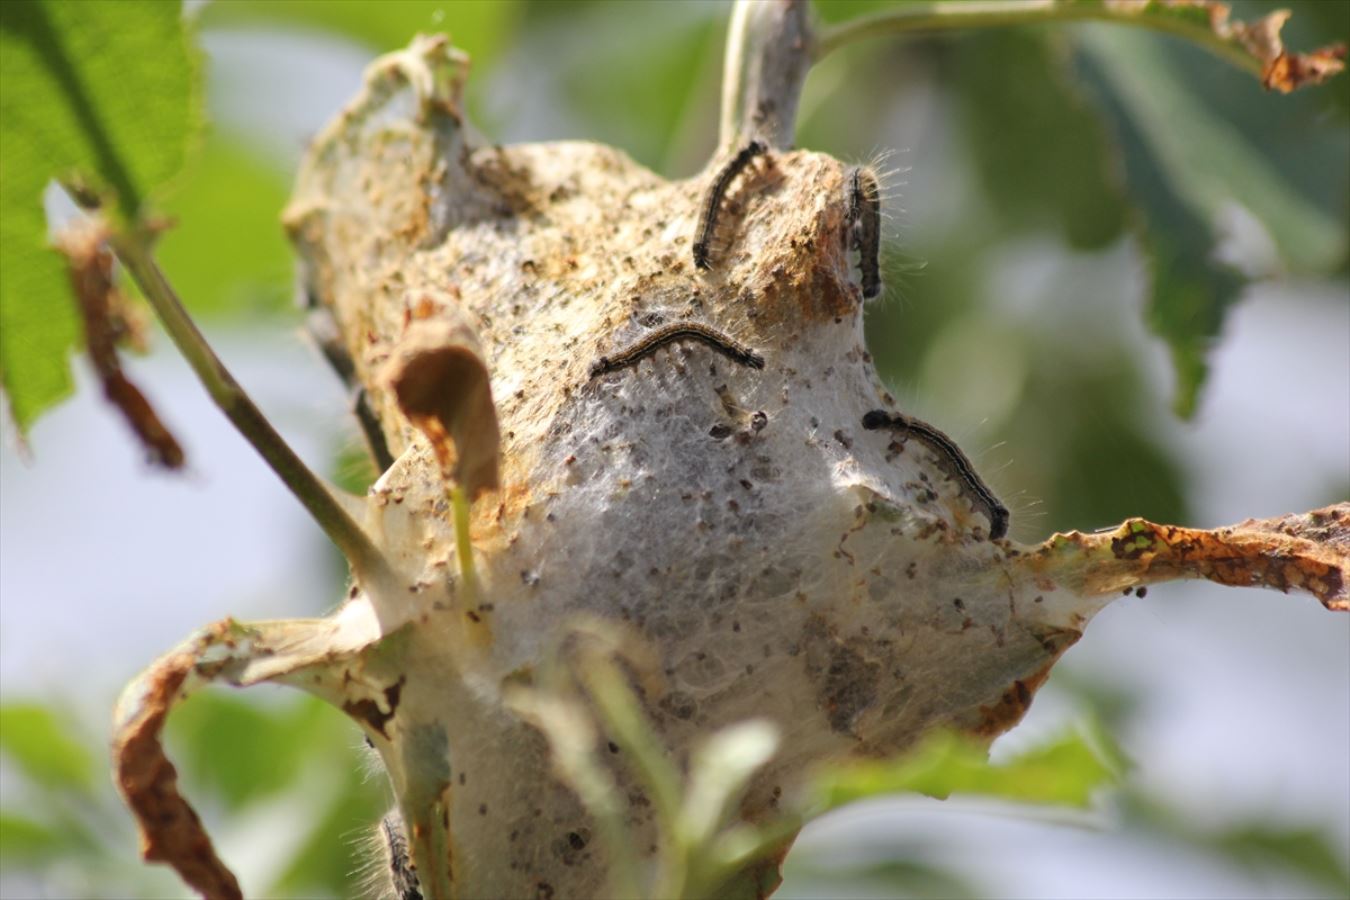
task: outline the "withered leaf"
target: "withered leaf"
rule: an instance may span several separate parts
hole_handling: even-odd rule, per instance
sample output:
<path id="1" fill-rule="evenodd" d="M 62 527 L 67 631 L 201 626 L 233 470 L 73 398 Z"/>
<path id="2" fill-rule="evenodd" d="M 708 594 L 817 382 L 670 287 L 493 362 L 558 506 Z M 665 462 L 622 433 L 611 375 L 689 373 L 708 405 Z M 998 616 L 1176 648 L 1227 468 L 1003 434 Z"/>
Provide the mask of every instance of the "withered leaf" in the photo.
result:
<path id="1" fill-rule="evenodd" d="M 500 435 L 489 375 L 477 337 L 454 305 L 439 303 L 437 318 L 412 318 L 382 376 L 392 390 L 405 417 L 428 437 L 444 475 L 463 487 L 471 499 L 499 485 L 498 466 Z M 410 305 L 415 309 L 429 308 L 431 303 L 425 299 Z"/>
<path id="2" fill-rule="evenodd" d="M 119 409 L 156 464 L 169 469 L 181 469 L 185 461 L 183 450 L 144 395 L 124 374 L 116 346 L 119 340 L 127 340 L 134 347 L 143 346 L 144 339 L 136 320 L 128 314 L 129 305 L 114 283 L 112 255 L 106 245 L 106 227 L 99 219 L 85 219 L 68 226 L 57 238 L 57 247 L 65 257 L 85 333 L 88 356 L 103 386 L 105 398 Z"/>

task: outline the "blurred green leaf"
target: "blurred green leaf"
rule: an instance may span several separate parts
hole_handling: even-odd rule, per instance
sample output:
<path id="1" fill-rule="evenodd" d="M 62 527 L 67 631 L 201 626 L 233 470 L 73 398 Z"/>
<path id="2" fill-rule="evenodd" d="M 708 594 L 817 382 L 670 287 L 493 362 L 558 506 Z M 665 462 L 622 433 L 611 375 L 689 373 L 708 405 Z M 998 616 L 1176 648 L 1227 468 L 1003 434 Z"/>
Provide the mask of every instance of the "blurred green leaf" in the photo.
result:
<path id="1" fill-rule="evenodd" d="M 316 745 L 328 740 L 336 742 L 352 739 L 341 735 L 339 715 L 316 699 L 307 697 L 272 708 L 221 692 L 206 692 L 192 696 L 168 721 L 167 733 L 173 747 L 170 756 L 181 761 L 183 770 L 196 782 L 215 791 L 228 809 L 237 810 L 250 802 L 276 793 L 291 785 Z"/>
<path id="2" fill-rule="evenodd" d="M 673 144 L 680 138 L 684 118 L 690 109 L 703 107 L 692 98 L 705 86 L 709 111 L 715 109 L 716 83 L 708 75 L 717 70 L 724 22 L 695 8 L 661 4 L 648 8 L 648 28 L 636 33 L 599 10 L 593 13 L 594 29 L 583 65 L 571 66 L 556 75 L 561 96 L 574 103 L 577 113 L 583 117 L 588 138 L 622 147 L 641 163 L 660 169 Z M 580 35 L 589 22 L 567 26 Z M 696 120 L 711 127 L 713 115 Z M 632 73 L 633 77 L 616 77 L 616 73 Z"/>
<path id="3" fill-rule="evenodd" d="M 1350 896 L 1350 873 L 1331 839 L 1324 831 L 1314 828 L 1281 828 L 1263 823 L 1253 822 L 1222 830 L 1210 839 L 1215 850 L 1237 865 L 1248 868 L 1276 866 L 1297 874 L 1342 896 Z"/>
<path id="4" fill-rule="evenodd" d="M 520 4 L 514 0 L 480 0 L 450 3 L 443 0 L 384 0 L 377 4 L 353 2 L 349 0 L 229 0 L 210 3 L 202 10 L 200 21 L 204 27 L 256 24 L 305 26 L 327 30 L 363 44 L 377 52 L 401 49 L 418 33 L 448 32 L 455 46 L 468 52 L 479 67 L 494 59 L 513 31 L 520 14 Z"/>
<path id="5" fill-rule="evenodd" d="M 27 868 L 70 851 L 72 842 L 58 829 L 54 829 L 33 820 L 7 812 L 0 812 L 0 863 L 7 868 Z"/>
<path id="6" fill-rule="evenodd" d="M 356 441 L 345 441 L 338 450 L 336 459 L 332 468 L 334 485 L 356 496 L 364 496 L 379 475 L 368 451 L 364 444 Z"/>
<path id="7" fill-rule="evenodd" d="M 1264 223 L 1287 265 L 1300 272 L 1325 272 L 1339 262 L 1347 227 L 1304 198 L 1269 161 L 1260 148 L 1251 145 L 1236 128 L 1214 115 L 1191 90 L 1182 74 L 1172 66 L 1155 42 L 1136 34 L 1091 32 L 1084 46 L 1120 106 L 1120 112 L 1130 118 L 1141 140 L 1147 143 L 1151 159 L 1186 203 L 1211 222 L 1230 201 L 1240 203 Z"/>
<path id="8" fill-rule="evenodd" d="M 9 396 L 12 413 L 21 430 L 72 389 L 66 356 L 78 340 L 78 327 L 63 268 L 54 254 L 44 248 L 46 232 L 41 193 L 51 177 L 77 173 L 114 193 L 122 215 L 138 215 L 146 194 L 170 178 L 181 167 L 189 138 L 198 124 L 197 67 L 184 36 L 178 4 L 153 2 L 69 3 L 11 0 L 0 5 L 0 135 L 4 148 L 4 165 L 0 169 L 0 380 Z"/>
<path id="9" fill-rule="evenodd" d="M 986 194 L 1008 225 L 1019 228 L 1050 226 L 1059 228 L 1071 246 L 1083 249 L 1099 248 L 1113 241 L 1123 229 L 1125 208 L 1120 187 L 1112 176 L 1109 151 L 1098 117 L 1067 78 L 1067 51 L 1057 36 L 1019 30 L 977 33 L 956 42 L 948 59 L 968 139 Z"/>
<path id="10" fill-rule="evenodd" d="M 248 144 L 227 134 L 212 133 L 165 205 L 177 222 L 162 238 L 157 249 L 160 262 L 193 313 L 209 315 L 240 315 L 289 309 L 291 305 L 293 262 L 279 218 L 287 199 L 287 182 L 278 168 L 248 148 Z"/>
<path id="11" fill-rule="evenodd" d="M 815 0 L 812 5 L 815 13 L 821 21 L 832 23 L 851 20 L 866 15 L 903 5 L 906 0 Z"/>
<path id="12" fill-rule="evenodd" d="M 84 745 L 79 742 L 72 729 L 54 710 L 36 704 L 8 703 L 0 707 L 0 751 L 12 759 L 22 772 L 39 785 L 50 788 L 88 790 L 93 785 L 93 760 Z"/>
<path id="13" fill-rule="evenodd" d="M 1086 706 L 1100 733 L 1108 735 L 1118 734 L 1137 717 L 1144 700 L 1139 686 L 1104 677 L 1069 664 L 1056 666 L 1050 683 L 1054 688 L 1064 692 Z M 1128 769 L 1131 765 L 1112 737 L 1106 753 L 1108 757 L 1115 753 L 1115 767 L 1122 770 Z"/>
<path id="14" fill-rule="evenodd" d="M 1178 381 L 1174 407 L 1183 418 L 1194 414 L 1199 390 L 1207 376 L 1206 357 L 1245 281 L 1241 272 L 1216 257 L 1220 240 L 1215 225 L 1231 203 L 1241 204 L 1265 225 L 1287 265 L 1298 271 L 1326 272 L 1342 259 L 1346 242 L 1346 227 L 1306 199 L 1232 126 L 1213 115 L 1194 95 L 1157 46 L 1141 35 L 1090 30 L 1084 34 L 1086 70 L 1103 109 L 1119 135 L 1130 196 L 1139 212 L 1137 228 L 1152 274 L 1152 294 L 1147 317 L 1151 328 L 1169 343 Z"/>
<path id="15" fill-rule="evenodd" d="M 377 853 L 368 845 L 367 836 L 374 840 L 376 825 L 386 806 L 384 776 L 362 778 L 363 764 L 354 748 L 348 745 L 346 749 L 331 748 L 331 752 L 345 759 L 346 782 L 330 803 L 313 811 L 314 825 L 308 837 L 298 849 L 292 861 L 268 892 L 275 896 L 313 896 L 323 891 L 337 897 L 351 896 L 353 892 L 353 873 L 361 871 Z"/>
<path id="16" fill-rule="evenodd" d="M 1256 872 L 1281 869 L 1328 890 L 1330 895 L 1350 896 L 1350 873 L 1333 837 L 1322 827 L 1292 825 L 1284 826 L 1264 821 L 1241 821 L 1218 828 L 1191 823 L 1164 801 L 1127 790 L 1122 794 L 1120 807 L 1132 827 L 1152 836 L 1169 838 L 1174 843 L 1217 856 L 1226 863 Z"/>
<path id="17" fill-rule="evenodd" d="M 794 896 L 821 896 L 832 890 L 839 891 L 840 884 L 876 886 L 881 889 L 879 896 L 920 900 L 974 900 L 982 895 L 974 886 L 955 871 L 921 860 L 922 849 L 908 852 L 906 856 L 853 865 L 832 864 L 806 855 L 806 851 L 796 851 L 788 855 L 784 872 L 786 883 L 796 888 Z M 814 888 L 803 889 L 803 883 Z"/>
<path id="18" fill-rule="evenodd" d="M 915 792 L 944 800 L 953 793 L 980 795 L 1031 803 L 1086 807 L 1093 792 L 1117 780 L 1113 772 L 1084 738 L 1072 734 L 999 765 L 989 764 L 985 747 L 975 740 L 953 733 L 938 733 L 924 740 L 913 752 L 895 760 L 847 765 L 822 775 L 815 788 L 825 808 L 890 793 Z"/>
<path id="19" fill-rule="evenodd" d="M 1137 210 L 1134 223 L 1151 276 L 1151 290 L 1146 318 L 1152 330 L 1169 344 L 1177 382 L 1173 405 L 1178 415 L 1189 418 L 1195 411 L 1200 390 L 1208 374 L 1206 355 L 1218 335 L 1229 307 L 1235 303 L 1246 280 L 1236 269 L 1216 259 L 1217 238 L 1212 229 L 1212 220 L 1193 187 L 1180 180 L 1188 177 L 1176 160 L 1166 158 L 1167 147 L 1159 148 L 1157 131 L 1179 126 L 1150 118 L 1146 109 L 1142 117 L 1115 89 L 1115 83 L 1104 80 L 1101 65 L 1087 65 L 1097 97 L 1115 129 L 1123 154 L 1129 198 Z M 1123 86 L 1129 91 L 1136 91 L 1126 76 Z"/>

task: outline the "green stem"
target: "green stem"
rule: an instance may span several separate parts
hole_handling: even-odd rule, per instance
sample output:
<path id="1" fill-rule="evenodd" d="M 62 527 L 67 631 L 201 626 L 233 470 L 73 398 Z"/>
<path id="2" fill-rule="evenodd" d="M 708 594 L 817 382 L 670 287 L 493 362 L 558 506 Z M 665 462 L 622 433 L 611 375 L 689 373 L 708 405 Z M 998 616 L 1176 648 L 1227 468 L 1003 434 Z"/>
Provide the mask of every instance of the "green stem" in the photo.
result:
<path id="1" fill-rule="evenodd" d="M 340 502 L 326 483 L 307 467 L 275 429 L 218 358 L 150 254 L 144 237 L 118 232 L 109 242 L 159 317 L 171 338 L 215 403 L 281 479 L 347 559 L 358 578 L 374 577 L 388 572 L 383 555 Z"/>
<path id="2" fill-rule="evenodd" d="M 621 670 L 607 656 L 597 653 L 586 657 L 579 670 L 579 675 L 600 713 L 600 717 L 648 790 L 657 812 L 656 821 L 662 847 L 652 895 L 656 897 L 683 897 L 689 849 L 682 843 L 678 823 L 680 812 L 680 774 L 669 761 Z"/>
<path id="3" fill-rule="evenodd" d="M 464 584 L 462 605 L 464 609 L 473 609 L 477 604 L 477 582 L 470 533 L 470 521 L 471 505 L 467 493 L 461 485 L 457 484 L 449 489 L 454 521 L 457 557 Z"/>
<path id="4" fill-rule="evenodd" d="M 1150 6 L 1141 11 L 1082 0 L 941 0 L 937 2 L 912 3 L 845 22 L 825 30 L 814 45 L 814 61 L 818 61 L 839 47 L 862 38 L 888 35 L 932 33 L 949 30 L 1092 21 L 1119 23 L 1171 34 L 1203 47 L 1236 66 L 1258 76 L 1262 74 L 1262 62 L 1240 45 L 1217 34 L 1202 15 L 1183 15 L 1184 11 Z"/>

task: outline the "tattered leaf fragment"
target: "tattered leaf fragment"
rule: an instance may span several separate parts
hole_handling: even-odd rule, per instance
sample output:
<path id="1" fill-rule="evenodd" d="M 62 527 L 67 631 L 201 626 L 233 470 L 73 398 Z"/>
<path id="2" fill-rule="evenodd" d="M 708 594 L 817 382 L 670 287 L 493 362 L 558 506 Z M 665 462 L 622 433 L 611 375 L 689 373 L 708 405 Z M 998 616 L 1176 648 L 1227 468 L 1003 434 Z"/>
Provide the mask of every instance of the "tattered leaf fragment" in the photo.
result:
<path id="1" fill-rule="evenodd" d="M 106 245 L 106 231 L 100 220 L 76 220 L 57 236 L 57 245 L 67 261 L 70 282 L 83 323 L 87 351 L 94 370 L 102 385 L 105 398 L 120 411 L 149 454 L 149 459 L 163 468 L 180 469 L 185 459 L 181 447 L 142 393 L 123 372 L 116 346 L 123 330 L 116 316 L 116 310 L 127 305 L 114 283 L 112 254 Z"/>
<path id="2" fill-rule="evenodd" d="M 1237 56 L 1245 55 L 1254 68 L 1258 68 L 1264 88 L 1286 93 L 1305 86 L 1319 84 L 1343 70 L 1346 51 L 1345 45 L 1334 45 L 1309 52 L 1292 54 L 1284 49 L 1280 31 L 1292 13 L 1279 8 L 1259 19 L 1248 22 L 1230 19 L 1231 11 L 1229 4 L 1218 0 L 1102 0 L 1109 9 L 1129 15 L 1147 16 L 1164 21 L 1171 19 L 1179 26 L 1204 25 Z"/>
<path id="3" fill-rule="evenodd" d="M 499 428 L 491 392 L 490 377 L 475 333 L 464 321 L 448 321 L 453 307 L 440 304 L 437 319 L 417 318 L 418 310 L 438 308 L 428 297 L 413 303 L 413 318 L 384 371 L 383 380 L 389 385 L 405 417 L 427 437 L 444 474 L 465 489 L 471 499 L 498 486 Z"/>
<path id="4" fill-rule="evenodd" d="M 197 663 L 196 654 L 183 650 L 166 657 L 132 686 L 138 693 L 119 704 L 113 746 L 117 786 L 142 824 L 141 856 L 148 861 L 169 863 L 177 870 L 186 883 L 206 898 L 239 898 L 243 896 L 235 876 L 219 858 L 197 814 L 178 791 L 176 770 L 161 747 L 160 734 L 169 710 L 183 690 Z"/>
<path id="5" fill-rule="evenodd" d="M 1017 564 L 1087 596 L 1122 592 L 1126 588 L 1182 578 L 1203 578 L 1226 586 L 1275 588 L 1286 593 L 1295 588 L 1312 594 L 1329 610 L 1350 611 L 1350 502 L 1303 513 L 1262 520 L 1249 519 L 1234 526 L 1207 530 L 1155 524 L 1141 519 L 1130 519 L 1114 530 L 1085 534 L 1078 532 L 1053 535 L 1034 552 L 1018 558 Z"/>
<path id="6" fill-rule="evenodd" d="M 21 431 L 44 410 L 67 395 L 72 388 L 66 355 L 78 340 L 77 316 L 68 299 L 57 256 L 43 248 L 46 238 L 41 192 L 52 178 L 78 174 L 115 195 L 121 216 L 139 215 L 146 195 L 177 172 L 198 119 L 197 72 L 183 33 L 179 4 L 155 2 L 75 3 L 16 0 L 0 4 L 0 131 L 5 161 L 0 170 L 0 378 Z"/>
<path id="7" fill-rule="evenodd" d="M 114 713 L 112 752 L 115 784 L 139 822 L 142 858 L 171 865 L 185 882 L 207 898 L 241 898 L 242 894 L 235 876 L 218 856 L 195 810 L 179 791 L 177 771 L 166 755 L 161 741 L 164 724 L 171 709 L 211 680 L 241 686 L 272 680 L 285 681 L 303 671 L 306 687 L 333 703 L 344 689 L 358 689 L 341 675 L 345 659 L 376 640 L 376 623 L 360 600 L 354 599 L 327 619 L 278 621 L 244 624 L 227 619 L 205 627 L 156 662 L 125 688 Z"/>
<path id="8" fill-rule="evenodd" d="M 815 787 L 821 806 L 827 809 L 865 798 L 896 792 L 916 792 L 943 800 L 954 794 L 982 795 L 1015 801 L 1085 807 L 1095 791 L 1115 781 L 1113 771 L 1081 736 L 1071 734 L 1000 765 L 988 763 L 986 743 L 946 731 L 929 736 L 916 750 L 894 761 L 870 762 L 844 766 L 821 777 Z"/>

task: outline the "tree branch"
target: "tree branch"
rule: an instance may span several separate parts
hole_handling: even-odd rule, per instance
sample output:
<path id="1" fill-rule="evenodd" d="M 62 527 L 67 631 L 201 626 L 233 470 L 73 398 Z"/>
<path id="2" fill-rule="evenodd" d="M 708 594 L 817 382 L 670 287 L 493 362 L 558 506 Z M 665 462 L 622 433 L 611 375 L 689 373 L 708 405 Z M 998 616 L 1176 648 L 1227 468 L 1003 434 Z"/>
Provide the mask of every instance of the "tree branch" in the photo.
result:
<path id="1" fill-rule="evenodd" d="M 1061 0 L 964 0 L 960 2 L 938 2 L 912 3 L 845 22 L 824 31 L 813 47 L 813 62 L 817 62 L 839 47 L 865 37 L 924 34 L 953 30 L 1040 24 L 1096 21 L 1122 24 L 1170 34 L 1200 46 L 1235 66 L 1260 78 L 1266 88 L 1287 92 L 1305 84 L 1316 84 L 1342 70 L 1345 47 L 1330 47 L 1307 54 L 1287 54 L 1278 33 L 1290 14 L 1281 9 L 1251 23 L 1228 20 L 1228 5 L 1218 2 L 1166 5 L 1155 2 L 1084 3 Z"/>
<path id="2" fill-rule="evenodd" d="M 802 87 L 811 62 L 812 34 L 808 6 L 805 0 L 738 0 L 731 17 L 724 63 L 723 95 L 719 132 L 719 152 L 723 153 L 754 138 L 764 139 L 777 149 L 787 149 L 793 145 L 797 107 Z"/>

